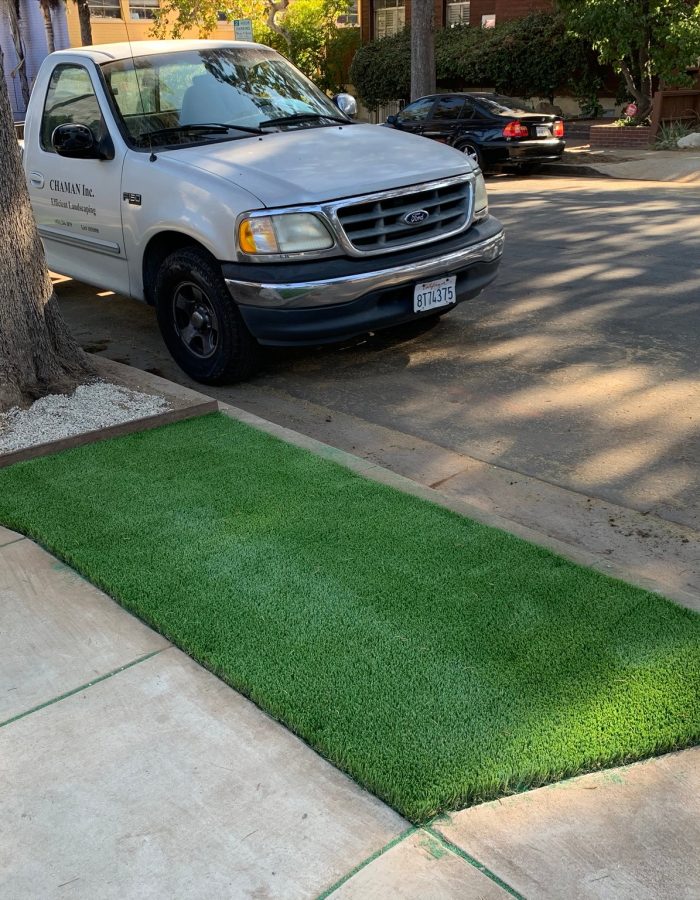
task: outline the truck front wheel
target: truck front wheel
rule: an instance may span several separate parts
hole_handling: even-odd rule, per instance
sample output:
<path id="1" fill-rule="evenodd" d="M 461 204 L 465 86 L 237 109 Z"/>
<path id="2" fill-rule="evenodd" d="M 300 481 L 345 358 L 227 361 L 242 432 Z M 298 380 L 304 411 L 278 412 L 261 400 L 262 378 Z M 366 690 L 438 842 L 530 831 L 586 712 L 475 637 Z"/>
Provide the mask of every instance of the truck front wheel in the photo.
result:
<path id="1" fill-rule="evenodd" d="M 246 379 L 256 371 L 259 359 L 259 346 L 246 327 L 228 291 L 216 262 L 203 251 L 191 246 L 177 251 L 166 258 L 158 272 L 155 285 L 155 295 L 158 324 L 165 343 L 176 362 L 194 380 L 207 384 L 224 384 Z"/>

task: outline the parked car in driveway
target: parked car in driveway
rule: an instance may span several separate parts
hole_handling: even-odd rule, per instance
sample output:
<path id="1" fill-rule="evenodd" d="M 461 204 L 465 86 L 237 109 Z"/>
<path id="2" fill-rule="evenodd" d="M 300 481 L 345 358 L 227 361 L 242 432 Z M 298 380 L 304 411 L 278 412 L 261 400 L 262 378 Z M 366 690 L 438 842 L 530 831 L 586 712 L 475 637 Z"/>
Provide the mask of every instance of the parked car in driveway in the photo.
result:
<path id="1" fill-rule="evenodd" d="M 493 93 L 451 93 L 423 97 L 406 106 L 398 115 L 388 117 L 386 124 L 399 130 L 428 137 L 459 149 L 481 168 L 487 170 L 515 166 L 522 172 L 532 171 L 543 162 L 560 159 L 565 147 L 563 119 L 555 115 L 535 112 L 516 100 Z"/>

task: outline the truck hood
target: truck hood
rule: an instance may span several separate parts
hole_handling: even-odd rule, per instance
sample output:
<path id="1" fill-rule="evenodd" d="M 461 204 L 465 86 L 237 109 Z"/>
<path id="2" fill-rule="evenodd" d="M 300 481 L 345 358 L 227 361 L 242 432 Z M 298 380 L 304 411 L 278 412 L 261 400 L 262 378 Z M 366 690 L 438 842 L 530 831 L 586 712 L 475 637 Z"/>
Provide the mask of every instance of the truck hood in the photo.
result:
<path id="1" fill-rule="evenodd" d="M 330 201 L 467 173 L 473 169 L 468 159 L 460 152 L 431 140 L 408 134 L 386 127 L 359 124 L 341 127 L 307 128 L 203 146 L 184 148 L 166 152 L 181 164 L 190 165 L 236 184 L 257 197 L 265 207 L 277 207 Z"/>

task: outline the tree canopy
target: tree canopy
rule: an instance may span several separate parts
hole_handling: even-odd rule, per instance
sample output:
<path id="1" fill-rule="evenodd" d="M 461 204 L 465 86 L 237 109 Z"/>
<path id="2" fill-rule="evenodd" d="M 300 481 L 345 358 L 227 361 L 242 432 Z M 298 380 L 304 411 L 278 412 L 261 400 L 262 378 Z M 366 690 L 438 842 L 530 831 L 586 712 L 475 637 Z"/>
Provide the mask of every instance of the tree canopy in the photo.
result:
<path id="1" fill-rule="evenodd" d="M 576 93 L 595 68 L 586 51 L 585 43 L 567 33 L 566 24 L 561 14 L 534 13 L 520 19 L 503 23 L 491 30 L 463 25 L 438 30 L 436 34 L 436 59 L 437 81 L 441 88 L 460 90 L 466 87 L 491 87 L 500 92 L 522 97 L 552 97 L 558 89 L 566 87 Z M 409 28 L 403 32 L 364 45 L 358 50 L 351 67 L 350 78 L 367 107 L 374 108 L 385 100 L 408 99 L 410 91 L 410 47 Z"/>
<path id="2" fill-rule="evenodd" d="M 651 109 L 654 81 L 657 77 L 669 84 L 682 84 L 687 80 L 686 69 L 700 58 L 700 4 L 694 0 L 559 0 L 559 5 L 565 13 L 569 32 L 586 41 L 599 53 L 601 62 L 609 64 L 623 76 L 630 95 L 636 99 L 639 119 L 646 117 Z"/>
<path id="3" fill-rule="evenodd" d="M 157 38 L 181 37 L 185 31 L 196 28 L 201 38 L 209 36 L 219 23 L 222 12 L 229 19 L 251 19 L 255 40 L 275 48 L 287 57 L 322 88 L 331 91 L 339 90 L 350 57 L 359 43 L 359 29 L 337 27 L 337 19 L 349 10 L 351 0 L 236 0 L 230 5 L 222 4 L 220 0 L 161 0 L 154 20 L 153 33 Z"/>

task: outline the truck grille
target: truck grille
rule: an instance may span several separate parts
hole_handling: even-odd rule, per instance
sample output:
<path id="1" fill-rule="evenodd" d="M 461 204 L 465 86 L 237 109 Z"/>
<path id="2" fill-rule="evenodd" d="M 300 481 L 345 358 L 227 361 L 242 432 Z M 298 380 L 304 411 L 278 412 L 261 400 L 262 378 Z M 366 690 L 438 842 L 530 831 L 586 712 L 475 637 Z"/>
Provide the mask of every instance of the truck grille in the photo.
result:
<path id="1" fill-rule="evenodd" d="M 471 209 L 471 179 L 465 178 L 405 189 L 401 192 L 393 192 L 337 208 L 336 215 L 348 241 L 357 252 L 364 253 L 375 253 L 438 239 L 462 230 L 468 222 Z M 404 217 L 423 210 L 429 215 L 417 224 L 408 224 Z"/>

